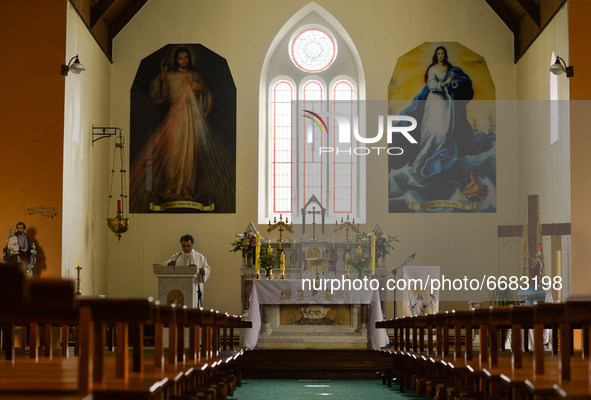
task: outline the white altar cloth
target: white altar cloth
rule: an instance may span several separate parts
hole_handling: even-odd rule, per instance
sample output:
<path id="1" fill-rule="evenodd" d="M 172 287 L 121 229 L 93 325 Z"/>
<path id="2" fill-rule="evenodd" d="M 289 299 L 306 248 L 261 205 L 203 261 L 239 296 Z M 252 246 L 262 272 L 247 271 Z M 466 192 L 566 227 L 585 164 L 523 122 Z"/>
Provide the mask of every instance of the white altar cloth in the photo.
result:
<path id="1" fill-rule="evenodd" d="M 385 329 L 375 329 L 375 322 L 383 319 L 379 294 L 378 290 L 364 290 L 346 289 L 330 291 L 331 290 L 310 290 L 306 284 L 306 289 L 302 289 L 302 279 L 293 280 L 254 280 L 250 300 L 249 318 L 252 322 L 253 327 L 245 330 L 245 337 L 244 344 L 246 348 L 253 348 L 257 346 L 261 324 L 260 304 L 367 304 L 371 305 L 368 315 L 368 330 L 370 334 L 372 348 L 377 349 L 385 346 L 390 342 Z"/>

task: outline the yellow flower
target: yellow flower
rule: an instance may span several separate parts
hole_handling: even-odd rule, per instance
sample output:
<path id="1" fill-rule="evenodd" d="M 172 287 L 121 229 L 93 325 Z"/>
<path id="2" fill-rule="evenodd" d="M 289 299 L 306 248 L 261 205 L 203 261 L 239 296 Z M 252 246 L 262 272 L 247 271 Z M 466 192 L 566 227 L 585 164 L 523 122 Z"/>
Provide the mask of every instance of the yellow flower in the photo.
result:
<path id="1" fill-rule="evenodd" d="M 242 244 L 244 246 L 248 246 L 250 242 L 248 239 L 243 239 Z"/>

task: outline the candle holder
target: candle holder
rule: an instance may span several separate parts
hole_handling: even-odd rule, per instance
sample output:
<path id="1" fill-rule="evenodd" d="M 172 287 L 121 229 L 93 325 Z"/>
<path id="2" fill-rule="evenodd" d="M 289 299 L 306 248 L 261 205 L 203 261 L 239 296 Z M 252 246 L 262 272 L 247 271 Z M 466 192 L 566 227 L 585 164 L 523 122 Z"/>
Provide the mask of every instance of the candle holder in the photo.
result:
<path id="1" fill-rule="evenodd" d="M 116 235 L 120 241 L 122 235 L 129 229 L 129 218 L 123 218 L 122 211 L 117 211 L 116 217 L 107 219 L 107 224 L 111 231 L 116 234 Z"/>
<path id="2" fill-rule="evenodd" d="M 341 223 L 339 226 L 338 221 L 335 220 L 335 228 L 333 232 L 337 232 L 343 229 L 345 230 L 345 234 L 346 250 L 347 252 L 349 249 L 349 245 L 350 241 L 349 236 L 349 231 L 352 231 L 356 233 L 359 233 L 359 224 L 355 225 L 355 219 L 353 218 L 352 222 L 349 222 L 349 215 L 347 215 L 347 218 L 345 222 L 342 217 L 341 219 Z"/>
<path id="3" fill-rule="evenodd" d="M 109 215 L 109 210 L 112 197 L 113 199 L 112 190 L 116 171 L 119 171 L 121 187 L 120 200 L 117 200 L 117 210 L 115 218 L 107 218 L 107 225 L 113 233 L 115 233 L 120 241 L 122 235 L 129 229 L 129 223 L 130 219 L 124 217 L 124 210 L 128 196 L 125 191 L 125 182 L 127 182 L 126 174 L 124 152 L 125 145 L 124 138 L 121 134 L 121 130 L 118 130 L 119 134 L 115 139 L 115 147 L 113 155 L 113 160 L 111 172 L 110 185 L 109 193 L 108 197 L 107 216 Z M 116 168 L 116 160 L 119 153 L 119 168 Z"/>
<path id="4" fill-rule="evenodd" d="M 257 272 L 253 278 L 255 280 L 261 280 L 261 275 L 258 273 Z"/>
<path id="5" fill-rule="evenodd" d="M 285 271 L 281 271 L 280 276 L 278 279 L 281 280 L 285 280 L 287 279 L 285 273 Z"/>
<path id="6" fill-rule="evenodd" d="M 80 280 L 81 282 L 80 275 L 80 270 L 83 268 L 79 265 L 75 268 L 77 271 L 76 286 L 77 288 L 75 294 L 76 295 L 82 295 L 82 293 L 80 289 Z"/>
<path id="7" fill-rule="evenodd" d="M 278 247 L 278 251 L 281 252 L 282 250 L 282 244 L 285 240 L 283 238 L 283 232 L 285 231 L 293 233 L 292 224 L 288 223 L 288 217 L 286 217 L 285 222 L 282 219 L 282 214 L 281 214 L 278 222 L 275 216 L 273 225 L 269 220 L 269 226 L 267 230 L 269 233 L 276 229 L 279 231 Z"/>

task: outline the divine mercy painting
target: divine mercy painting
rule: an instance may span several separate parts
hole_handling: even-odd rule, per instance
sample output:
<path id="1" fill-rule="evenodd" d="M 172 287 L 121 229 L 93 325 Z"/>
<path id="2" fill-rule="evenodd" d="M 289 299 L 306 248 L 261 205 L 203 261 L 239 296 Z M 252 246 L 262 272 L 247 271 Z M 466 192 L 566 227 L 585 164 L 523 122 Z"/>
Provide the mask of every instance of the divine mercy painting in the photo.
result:
<path id="1" fill-rule="evenodd" d="M 169 44 L 141 60 L 131 91 L 130 196 L 130 213 L 159 213 L 166 212 L 199 213 L 235 213 L 236 141 L 236 89 L 226 60 L 200 44 Z"/>
<path id="2" fill-rule="evenodd" d="M 388 100 L 389 114 L 412 116 L 418 124 L 411 133 L 417 143 L 411 146 L 401 136 L 395 137 L 390 147 L 404 148 L 404 152 L 388 156 L 389 213 L 444 212 L 496 212 L 496 152 L 495 89 L 484 58 L 458 42 L 426 42 L 398 58 L 388 89 Z"/>

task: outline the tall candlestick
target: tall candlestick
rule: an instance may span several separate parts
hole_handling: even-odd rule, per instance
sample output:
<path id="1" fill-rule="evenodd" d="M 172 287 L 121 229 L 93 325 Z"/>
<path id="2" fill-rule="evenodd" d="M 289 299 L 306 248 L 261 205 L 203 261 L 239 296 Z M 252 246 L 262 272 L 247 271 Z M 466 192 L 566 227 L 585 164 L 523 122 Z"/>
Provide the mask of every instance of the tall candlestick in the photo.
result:
<path id="1" fill-rule="evenodd" d="M 345 269 L 346 277 L 349 278 L 350 270 L 350 266 L 349 261 L 350 257 L 349 252 L 346 252 L 345 255 Z"/>
<path id="2" fill-rule="evenodd" d="M 561 268 L 561 250 L 556 250 L 554 254 L 555 256 L 554 265 L 553 278 L 553 282 L 555 282 L 556 277 L 561 277 L 562 273 Z M 560 302 L 561 300 L 561 290 L 555 290 L 555 296 L 554 301 L 556 302 Z"/>
<path id="3" fill-rule="evenodd" d="M 376 237 L 375 233 L 372 232 L 371 237 L 371 241 L 370 260 L 370 274 L 373 276 L 371 277 L 375 276 L 375 245 Z"/>
<path id="4" fill-rule="evenodd" d="M 258 233 L 257 231 L 256 240 L 255 262 L 255 277 L 256 279 L 260 279 L 260 247 L 261 239 L 259 231 Z"/>

